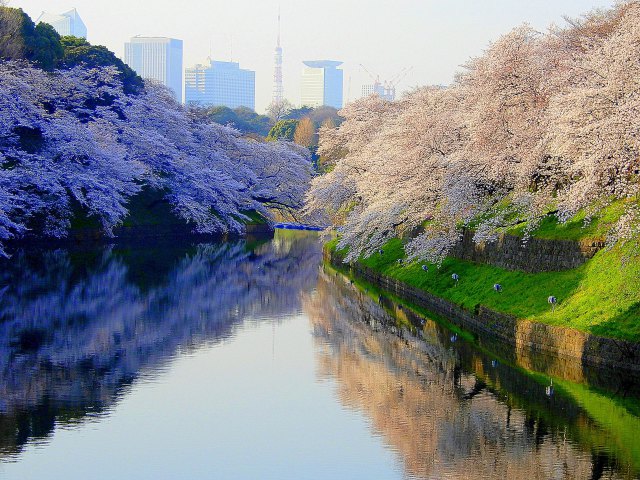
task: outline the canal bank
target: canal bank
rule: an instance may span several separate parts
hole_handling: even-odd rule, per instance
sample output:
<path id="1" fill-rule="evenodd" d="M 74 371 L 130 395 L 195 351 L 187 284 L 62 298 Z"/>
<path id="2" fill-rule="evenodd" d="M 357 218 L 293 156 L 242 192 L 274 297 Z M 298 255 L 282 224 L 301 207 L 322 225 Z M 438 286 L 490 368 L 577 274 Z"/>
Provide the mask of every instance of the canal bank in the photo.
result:
<path id="1" fill-rule="evenodd" d="M 34 223 L 25 234 L 6 241 L 11 252 L 23 247 L 30 247 L 93 248 L 103 244 L 137 245 L 164 242 L 168 243 L 232 241 L 245 238 L 250 241 L 259 240 L 263 241 L 273 238 L 275 230 L 273 222 L 254 210 L 243 211 L 245 218 L 237 219 L 242 226 L 241 230 L 222 230 L 207 232 L 199 231 L 195 224 L 180 217 L 164 195 L 166 192 L 145 188 L 127 203 L 128 215 L 108 233 L 97 217 L 91 215 L 81 205 L 74 205 L 73 212 L 68 231 L 64 237 L 54 237 L 44 234 L 43 219 L 34 219 Z"/>
<path id="2" fill-rule="evenodd" d="M 535 275 L 498 269 L 492 266 L 473 263 L 465 260 L 452 260 L 455 266 L 447 265 L 440 271 L 432 266 L 416 281 L 421 266 L 403 264 L 402 245 L 390 245 L 375 258 L 344 264 L 344 252 L 336 250 L 336 242 L 330 242 L 324 249 L 325 260 L 348 274 L 361 278 L 401 299 L 444 318 L 477 337 L 489 337 L 516 348 L 579 360 L 582 364 L 640 372 L 640 343 L 633 338 L 635 331 L 627 329 L 623 333 L 632 338 L 614 338 L 562 324 L 561 315 L 556 313 L 551 306 L 531 301 L 526 298 L 545 282 L 557 289 L 566 287 L 566 293 L 560 298 L 570 304 L 569 295 L 582 295 L 580 288 L 586 283 L 587 271 L 592 265 L 584 264 L 580 269 L 563 272 L 546 272 Z M 491 279 L 484 278 L 497 272 L 516 281 L 521 281 L 523 286 L 518 293 L 522 298 L 518 305 L 506 304 L 508 296 L 492 291 Z M 466 276 L 459 282 L 469 282 L 464 287 L 451 279 L 449 270 L 465 266 L 488 284 L 478 288 L 484 292 L 476 293 L 478 280 Z M 592 263 L 598 247 L 591 250 L 585 249 L 584 262 Z M 607 327 L 614 332 L 622 324 L 611 327 L 611 321 L 603 321 L 602 326 L 596 325 L 595 330 Z M 576 249 L 571 248 L 564 248 L 577 261 Z M 537 314 L 532 317 L 521 313 L 527 309 Z M 537 321 L 536 315 L 543 319 L 550 318 L 550 322 Z M 558 262 L 566 262 L 561 256 L 556 256 Z M 482 300 L 491 301 L 493 305 L 483 304 Z M 507 305 L 504 310 L 492 307 Z M 548 254 L 549 249 L 537 249 Z M 469 298 L 461 299 L 469 291 Z M 633 305 L 629 311 L 633 315 Z M 509 285 L 512 292 L 516 289 Z M 600 312 L 594 311 L 596 317 Z M 546 303 L 546 295 L 542 300 Z"/>
<path id="3" fill-rule="evenodd" d="M 484 478 L 498 480 L 514 478 L 600 478 L 631 480 L 640 472 L 640 445 L 636 440 L 640 425 L 640 381 L 630 372 L 585 367 L 581 362 L 511 347 L 488 336 L 475 338 L 452 325 L 453 330 L 385 297 L 380 302 L 378 291 L 322 265 L 321 246 L 316 234 L 278 229 L 272 241 L 142 245 L 138 248 L 115 246 L 68 250 L 22 249 L 5 265 L 1 279 L 0 408 L 0 477 L 9 479 L 48 478 L 51 471 L 66 479 L 157 478 L 205 478 L 213 470 L 219 478 L 329 479 Z"/>
<path id="4" fill-rule="evenodd" d="M 339 374 L 352 384 L 353 397 L 364 407 L 375 410 L 382 430 L 393 429 L 393 417 L 389 412 L 403 411 L 401 424 L 396 425 L 397 432 L 406 432 L 406 437 L 401 444 L 406 447 L 415 442 L 419 458 L 432 458 L 442 453 L 442 444 L 433 443 L 433 420 L 442 403 L 436 397 L 430 396 L 427 408 L 421 403 L 425 399 L 412 394 L 412 385 L 437 395 L 442 393 L 432 372 L 424 364 L 437 364 L 449 372 L 459 389 L 458 397 L 469 406 L 479 403 L 486 409 L 487 391 L 506 402 L 507 409 L 504 413 L 508 423 L 515 411 L 524 410 L 528 425 L 533 425 L 539 443 L 560 425 L 564 442 L 579 441 L 593 453 L 592 468 L 595 473 L 611 461 L 606 457 L 623 458 L 624 478 L 636 478 L 640 462 L 640 445 L 636 440 L 638 428 L 638 377 L 626 372 L 586 366 L 579 361 L 511 347 L 485 336 L 469 342 L 468 334 L 455 333 L 456 328 L 442 325 L 441 319 L 433 320 L 392 296 L 379 298 L 375 286 L 341 273 L 326 263 L 318 287 L 321 297 L 316 304 L 325 313 L 319 317 L 315 334 L 354 339 L 344 350 L 349 360 L 359 356 L 378 361 L 390 370 L 403 371 L 414 380 L 403 382 L 396 395 L 383 395 L 383 382 L 368 386 L 375 378 L 366 371 L 359 375 L 343 365 Z M 579 473 L 573 465 L 571 478 L 607 478 L 596 474 Z M 526 475 L 521 472 L 512 478 L 553 478 L 552 474 Z M 465 372 L 473 372 L 474 380 L 464 380 Z M 424 468 L 426 462 L 421 460 L 410 463 Z M 490 476 L 478 471 L 474 478 L 486 478 Z M 352 319 L 348 324 L 339 320 L 346 316 Z M 425 448 L 436 448 L 435 452 L 424 452 Z M 482 461 L 473 466 L 482 469 Z M 461 475 L 451 478 L 468 478 Z"/>

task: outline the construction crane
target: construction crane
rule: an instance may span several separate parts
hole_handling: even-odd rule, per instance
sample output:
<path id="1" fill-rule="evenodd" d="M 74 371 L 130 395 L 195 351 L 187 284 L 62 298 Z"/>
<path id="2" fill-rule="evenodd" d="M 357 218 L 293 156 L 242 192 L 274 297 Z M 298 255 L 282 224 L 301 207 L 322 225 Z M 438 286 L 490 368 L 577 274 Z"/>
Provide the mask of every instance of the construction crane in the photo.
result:
<path id="1" fill-rule="evenodd" d="M 378 74 L 375 78 L 373 75 L 363 64 L 359 64 L 359 65 L 369 76 L 373 81 L 374 82 L 374 86 L 376 85 L 380 85 L 379 75 Z"/>
<path id="2" fill-rule="evenodd" d="M 394 91 L 394 95 L 395 95 L 395 91 L 398 84 L 412 71 L 414 67 L 410 66 L 411 67 L 405 67 L 388 82 L 388 87 Z"/>
<path id="3" fill-rule="evenodd" d="M 413 66 L 404 68 L 390 80 L 382 82 L 381 83 L 379 75 L 374 76 L 363 64 L 358 65 L 366 72 L 373 81 L 373 92 L 388 100 L 392 100 L 395 99 L 396 91 L 396 87 L 399 82 L 406 77 L 406 76 L 413 68 Z"/>

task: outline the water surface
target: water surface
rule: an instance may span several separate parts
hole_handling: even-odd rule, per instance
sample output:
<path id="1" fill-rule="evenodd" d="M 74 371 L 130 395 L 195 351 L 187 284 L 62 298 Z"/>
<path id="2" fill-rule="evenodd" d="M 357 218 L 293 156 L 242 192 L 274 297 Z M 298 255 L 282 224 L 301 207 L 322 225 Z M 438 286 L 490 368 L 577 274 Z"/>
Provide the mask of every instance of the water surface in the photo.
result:
<path id="1" fill-rule="evenodd" d="M 89 250 L 27 250 L 17 253 L 0 271 L 0 477 L 10 479 L 107 479 L 120 478 L 155 479 L 200 478 L 232 479 L 575 478 L 637 478 L 640 471 L 640 421 L 637 383 L 627 376 L 587 370 L 570 362 L 535 357 L 500 346 L 481 347 L 431 321 L 374 295 L 322 264 L 319 239 L 313 234 L 281 233 L 273 241 L 212 244 L 97 248 Z"/>

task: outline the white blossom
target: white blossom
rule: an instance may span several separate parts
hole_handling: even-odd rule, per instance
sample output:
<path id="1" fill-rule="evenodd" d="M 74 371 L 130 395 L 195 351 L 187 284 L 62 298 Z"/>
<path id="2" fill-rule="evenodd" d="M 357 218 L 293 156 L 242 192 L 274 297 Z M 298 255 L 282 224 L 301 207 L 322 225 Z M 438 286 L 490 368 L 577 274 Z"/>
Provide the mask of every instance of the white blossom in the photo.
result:
<path id="1" fill-rule="evenodd" d="M 339 128 L 321 131 L 320 152 L 331 159 L 331 172 L 313 180 L 307 199 L 307 211 L 324 213 L 340 231 L 340 247 L 351 247 L 346 261 L 372 254 L 388 240 L 409 233 L 405 250 L 410 258 L 440 262 L 460 238 L 462 228 L 474 228 L 476 242 L 494 241 L 498 234 L 515 224 L 526 222 L 525 239 L 533 232 L 543 217 L 553 211 L 562 222 L 584 209 L 589 220 L 614 200 L 622 201 L 630 213 L 636 209 L 640 172 L 640 1 L 624 1 L 609 11 L 593 13 L 547 33 L 536 32 L 526 25 L 515 29 L 495 42 L 480 56 L 469 61 L 450 87 L 417 89 L 395 103 L 371 97 L 351 103 L 340 112 L 346 119 Z M 628 212 L 610 232 L 610 242 L 633 238 L 639 219 Z"/>
<path id="2" fill-rule="evenodd" d="M 308 152 L 295 146 L 281 143 L 262 143 L 241 137 L 240 133 L 227 127 L 202 121 L 176 102 L 164 87 L 149 82 L 139 95 L 125 95 L 114 68 L 87 69 L 82 67 L 49 73 L 20 62 L 0 62 L 0 251 L 4 255 L 1 242 L 27 234 L 62 237 L 68 233 L 72 218 L 80 212 L 99 221 L 107 235 L 127 217 L 129 201 L 146 185 L 163 193 L 176 213 L 201 233 L 244 233 L 244 211 L 256 210 L 269 219 L 273 209 L 293 211 L 301 207 L 311 174 L 311 165 Z"/>

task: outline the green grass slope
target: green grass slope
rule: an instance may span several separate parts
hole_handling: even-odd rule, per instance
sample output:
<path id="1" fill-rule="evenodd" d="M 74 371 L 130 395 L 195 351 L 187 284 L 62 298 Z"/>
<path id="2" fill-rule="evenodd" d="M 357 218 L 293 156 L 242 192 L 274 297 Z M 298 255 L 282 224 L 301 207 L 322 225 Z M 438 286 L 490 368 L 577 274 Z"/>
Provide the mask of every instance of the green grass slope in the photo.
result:
<path id="1" fill-rule="evenodd" d="M 640 342 L 640 259 L 629 257 L 633 244 L 600 251 L 594 258 L 579 268 L 566 271 L 529 274 L 451 258 L 447 258 L 440 268 L 429 264 L 429 272 L 424 272 L 420 262 L 398 264 L 398 259 L 405 258 L 403 242 L 395 238 L 383 247 L 384 255 L 377 253 L 368 258 L 359 260 L 362 264 L 384 274 L 448 300 L 473 312 L 481 304 L 497 311 L 515 315 L 519 318 L 568 327 L 602 336 Z M 557 297 L 559 303 L 553 312 L 547 300 L 550 295 Z M 501 284 L 504 290 L 499 294 L 492 289 L 495 283 Z M 458 285 L 450 278 L 455 273 L 461 276 Z M 328 243 L 327 248 L 336 249 L 337 240 Z"/>

